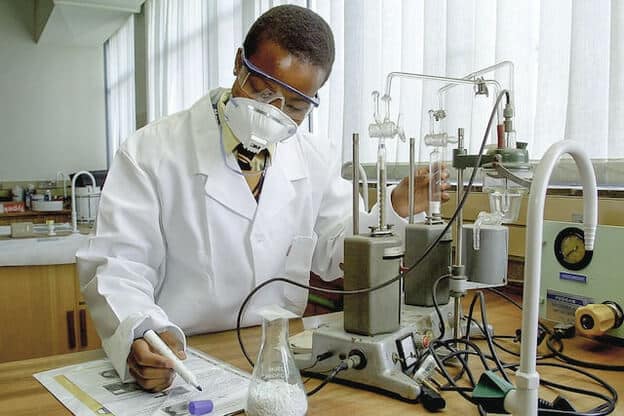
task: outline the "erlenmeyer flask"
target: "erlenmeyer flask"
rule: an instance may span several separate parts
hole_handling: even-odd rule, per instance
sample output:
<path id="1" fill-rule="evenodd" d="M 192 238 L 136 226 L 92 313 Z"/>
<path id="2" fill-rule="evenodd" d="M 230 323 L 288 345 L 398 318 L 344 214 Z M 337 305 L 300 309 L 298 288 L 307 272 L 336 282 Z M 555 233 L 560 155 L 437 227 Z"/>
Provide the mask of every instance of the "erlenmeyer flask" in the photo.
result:
<path id="1" fill-rule="evenodd" d="M 249 388 L 246 409 L 246 414 L 250 416 L 304 416 L 307 411 L 307 398 L 299 371 L 295 364 L 288 342 L 288 319 L 282 317 L 268 316 L 264 315 L 262 327 L 262 343 Z"/>

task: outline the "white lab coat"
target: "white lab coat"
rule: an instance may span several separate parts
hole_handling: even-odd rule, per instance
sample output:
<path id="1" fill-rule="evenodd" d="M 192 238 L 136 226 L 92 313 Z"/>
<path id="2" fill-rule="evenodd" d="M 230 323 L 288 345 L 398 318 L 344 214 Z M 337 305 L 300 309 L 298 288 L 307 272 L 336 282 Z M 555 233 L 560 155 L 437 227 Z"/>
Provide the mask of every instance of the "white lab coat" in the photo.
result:
<path id="1" fill-rule="evenodd" d="M 232 168 L 238 166 L 233 156 L 222 152 L 219 128 L 211 103 L 223 90 L 215 90 L 188 110 L 169 116 L 138 131 L 123 144 L 116 156 L 101 196 L 96 234 L 87 247 L 77 253 L 80 282 L 103 345 L 115 368 L 125 380 L 129 379 L 126 363 L 131 343 L 148 329 L 173 331 L 183 343 L 185 335 L 230 329 L 236 327 L 236 316 L 243 300 L 254 287 L 270 278 L 285 277 L 308 284 L 310 270 L 328 280 L 340 277 L 344 235 L 351 232 L 351 184 L 339 177 L 341 152 L 324 142 L 300 133 L 278 145 L 265 179 L 259 203 L 255 201 L 244 178 L 224 165 L 224 156 Z M 306 306 L 307 291 L 290 285 L 273 283 L 262 290 L 248 303 L 243 325 L 259 324 L 258 309 L 264 305 L 278 304 L 300 314 Z M 377 214 L 361 215 L 362 228 L 375 223 Z M 389 221 L 402 226 L 405 221 L 389 209 Z M 397 234 L 404 235 L 399 225 Z"/>

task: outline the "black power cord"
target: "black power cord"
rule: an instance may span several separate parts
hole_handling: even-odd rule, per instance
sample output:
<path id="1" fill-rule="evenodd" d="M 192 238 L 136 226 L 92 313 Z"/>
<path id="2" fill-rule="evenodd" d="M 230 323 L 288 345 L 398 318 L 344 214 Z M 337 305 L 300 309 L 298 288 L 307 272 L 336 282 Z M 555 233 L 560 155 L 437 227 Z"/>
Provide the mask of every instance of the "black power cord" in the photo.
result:
<path id="1" fill-rule="evenodd" d="M 484 369 L 489 370 L 487 361 L 494 361 L 497 368 L 493 370 L 503 373 L 507 370 L 516 370 L 520 364 L 510 364 L 500 361 L 494 352 L 494 356 L 488 356 L 482 353 L 478 346 L 466 338 L 442 341 L 436 340 L 430 347 L 428 353 L 432 354 L 438 365 L 438 369 L 448 382 L 447 386 L 441 386 L 437 383 L 441 391 L 455 391 L 472 403 L 476 404 L 468 394 L 474 387 L 474 379 L 467 365 L 467 357 L 471 355 L 479 356 Z M 597 398 L 605 402 L 600 405 L 585 412 L 578 412 L 574 410 L 568 410 L 572 407 L 563 399 L 559 397 L 557 402 L 550 403 L 543 400 L 539 402 L 539 415 L 548 416 L 552 415 L 579 416 L 601 416 L 610 414 L 615 408 L 618 396 L 614 388 L 601 379 L 580 369 L 563 364 L 555 363 L 538 362 L 537 366 L 547 366 L 561 368 L 581 374 L 596 382 L 603 388 L 609 392 L 609 396 L 588 390 L 566 386 L 541 378 L 540 384 L 565 391 Z M 458 386 L 456 377 L 451 377 L 445 369 L 446 362 L 456 358 L 462 365 L 461 373 L 467 374 L 470 387 Z M 486 337 L 489 337 L 488 324 L 486 314 L 482 314 L 482 325 L 477 325 Z M 474 296 L 471 306 L 471 313 L 477 299 L 483 301 L 482 293 Z M 450 352 L 438 357 L 438 351 L 441 347 Z M 467 349 L 455 350 L 456 344 L 464 344 Z M 479 414 L 484 414 L 484 410 L 478 405 Z M 483 302 L 480 307 L 486 308 Z M 469 322 L 473 319 L 470 313 Z M 562 344 L 559 349 L 554 351 L 561 351 Z M 569 407 L 564 406 L 566 403 Z"/>
<path id="2" fill-rule="evenodd" d="M 384 288 L 403 278 L 423 261 L 438 244 L 450 228 L 463 208 L 468 196 L 471 191 L 478 169 L 473 169 L 467 188 L 448 223 L 438 236 L 426 249 L 418 260 L 411 266 L 394 277 L 373 287 L 353 290 L 342 290 L 321 288 L 303 284 L 286 278 L 280 277 L 270 279 L 255 287 L 247 296 L 243 301 L 238 311 L 236 328 L 238 341 L 242 352 L 249 364 L 253 367 L 254 363 L 248 354 L 244 346 L 240 332 L 242 317 L 245 307 L 252 297 L 261 289 L 270 284 L 277 282 L 282 282 L 308 290 L 314 290 L 322 293 L 335 294 L 351 295 L 367 293 Z M 480 166 L 483 154 L 497 109 L 504 95 L 508 104 L 510 100 L 510 95 L 508 90 L 502 90 L 497 97 L 495 104 L 490 115 L 483 139 L 480 146 L 476 163 L 476 166 Z"/>
<path id="3" fill-rule="evenodd" d="M 351 354 L 348 358 L 342 359 L 340 362 L 324 380 L 320 384 L 310 391 L 306 393 L 308 397 L 311 396 L 319 391 L 326 385 L 336 377 L 336 375 L 342 371 L 352 368 L 359 369 L 363 368 L 366 364 L 366 359 L 360 354 Z"/>
<path id="4" fill-rule="evenodd" d="M 552 334 L 547 337 L 547 345 L 551 352 L 553 356 L 562 361 L 570 364 L 586 368 L 609 371 L 617 371 L 619 372 L 624 371 L 624 365 L 603 364 L 603 363 L 590 362 L 577 359 L 569 356 L 565 354 L 560 350 L 556 350 L 552 343 L 556 341 L 563 345 L 562 339 Z"/>
<path id="5" fill-rule="evenodd" d="M 469 339 L 470 333 L 470 324 L 477 299 L 479 300 L 481 315 L 481 319 L 483 326 L 482 330 L 493 358 L 494 358 L 497 367 L 507 382 L 512 383 L 503 368 L 503 366 L 494 349 L 494 346 L 491 334 L 487 329 L 488 322 L 485 304 L 484 292 L 480 291 L 473 297 L 469 310 L 468 320 L 466 334 L 466 338 Z"/>
<path id="6" fill-rule="evenodd" d="M 306 392 L 307 396 L 311 396 L 319 391 L 327 384 L 334 379 L 337 374 L 349 368 L 345 361 L 341 361 L 332 371 L 320 384 L 310 391 Z"/>
<path id="7" fill-rule="evenodd" d="M 604 403 L 586 412 L 581 412 L 565 410 L 559 410 L 554 408 L 553 404 L 542 400 L 540 401 L 539 416 L 555 415 L 570 416 L 602 416 L 610 414 L 615 408 L 615 404 L 617 401 L 617 393 L 615 389 L 599 378 L 576 368 L 557 363 L 547 363 L 541 362 L 536 365 L 558 367 L 577 372 L 586 376 L 595 381 L 608 391 L 611 397 L 588 390 L 566 386 L 549 381 L 545 379 L 540 379 L 540 384 L 551 387 L 601 399 Z M 446 355 L 442 358 L 437 357 L 437 352 L 435 346 L 432 351 L 442 373 L 450 384 L 446 386 L 440 386 L 440 391 L 453 391 L 458 393 L 466 399 L 476 405 L 471 396 L 467 395 L 474 389 L 474 382 L 471 376 L 471 387 L 458 386 L 455 381 L 444 368 L 445 362 L 454 358 L 458 358 L 468 355 L 476 355 L 483 361 L 487 360 L 494 361 L 493 357 L 484 355 L 477 346 L 471 343 L 466 343 L 472 350 L 458 350 Z M 452 344 L 462 340 L 451 340 L 447 341 L 436 341 L 446 348 L 452 348 Z M 504 364 L 505 369 L 516 370 L 519 364 Z M 466 361 L 460 360 L 463 365 L 467 365 Z M 484 414 L 483 410 L 479 408 L 480 414 Z M 467 367 L 465 373 L 470 374 Z"/>
<path id="8" fill-rule="evenodd" d="M 540 327 L 548 334 L 547 339 L 547 346 L 552 353 L 543 358 L 549 358 L 554 357 L 566 363 L 586 368 L 609 371 L 624 371 L 624 365 L 620 365 L 606 364 L 586 361 L 577 359 L 563 353 L 563 342 L 562 338 L 545 326 L 543 323 L 539 322 Z M 522 311 L 522 306 L 506 294 L 498 290 L 490 288 L 489 291 L 505 299 Z M 553 344 L 555 342 L 559 343 L 560 348 L 556 348 Z"/>

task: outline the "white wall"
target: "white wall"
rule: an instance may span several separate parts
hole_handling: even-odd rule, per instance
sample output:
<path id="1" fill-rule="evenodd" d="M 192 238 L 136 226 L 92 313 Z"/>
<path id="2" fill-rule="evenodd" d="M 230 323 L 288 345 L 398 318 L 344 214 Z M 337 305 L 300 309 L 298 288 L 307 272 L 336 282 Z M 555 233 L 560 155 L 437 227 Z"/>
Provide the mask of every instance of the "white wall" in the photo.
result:
<path id="1" fill-rule="evenodd" d="M 55 178 L 56 172 L 63 171 L 69 173 L 84 169 L 93 170 L 106 168 L 105 101 L 103 46 L 83 47 L 42 44 L 36 44 L 33 39 L 34 0 L 0 0 L 0 181 L 38 180 Z"/>

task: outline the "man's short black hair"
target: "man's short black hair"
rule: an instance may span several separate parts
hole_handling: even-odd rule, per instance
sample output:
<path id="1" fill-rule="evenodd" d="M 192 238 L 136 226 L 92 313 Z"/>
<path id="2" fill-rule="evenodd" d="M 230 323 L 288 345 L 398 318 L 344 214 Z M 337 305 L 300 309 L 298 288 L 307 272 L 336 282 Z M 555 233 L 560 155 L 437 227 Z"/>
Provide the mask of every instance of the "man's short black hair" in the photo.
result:
<path id="1" fill-rule="evenodd" d="M 317 14 L 309 9 L 293 5 L 282 5 L 270 9 L 259 17 L 254 23 L 247 34 L 243 44 L 245 55 L 249 57 L 253 56 L 261 42 L 268 40 L 276 43 L 301 60 L 323 68 L 329 77 L 334 60 L 335 50 L 333 34 L 328 24 Z"/>

